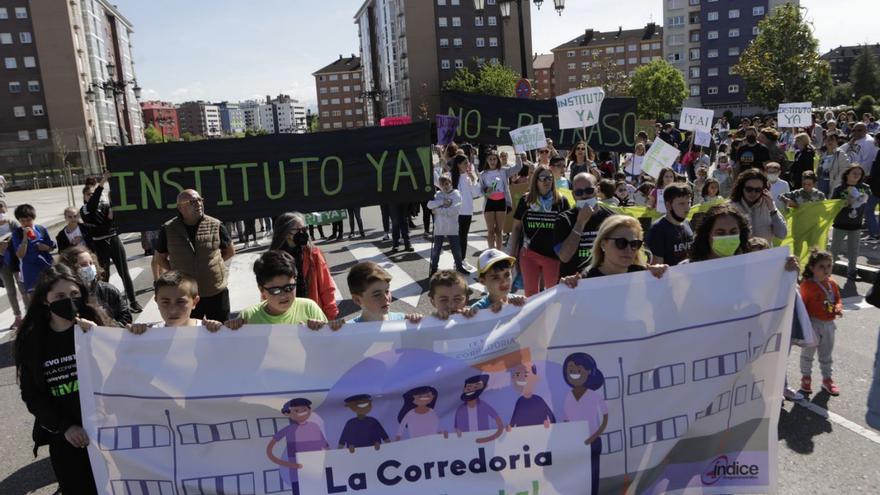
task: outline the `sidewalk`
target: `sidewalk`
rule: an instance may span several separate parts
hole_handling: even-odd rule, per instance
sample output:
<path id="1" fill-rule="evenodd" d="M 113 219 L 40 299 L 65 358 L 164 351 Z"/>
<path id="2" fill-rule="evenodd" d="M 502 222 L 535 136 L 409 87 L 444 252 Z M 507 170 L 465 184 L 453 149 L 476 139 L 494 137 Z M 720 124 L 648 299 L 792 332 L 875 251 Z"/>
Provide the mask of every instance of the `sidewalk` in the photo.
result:
<path id="1" fill-rule="evenodd" d="M 12 217 L 16 206 L 26 203 L 35 207 L 37 215 L 37 223 L 46 227 L 53 236 L 64 222 L 64 209 L 69 206 L 79 207 L 82 201 L 81 186 L 74 186 L 74 193 L 75 205 L 69 205 L 68 188 L 61 187 L 33 190 L 27 190 L 7 192 L 5 200 L 8 208 L 8 215 Z"/>

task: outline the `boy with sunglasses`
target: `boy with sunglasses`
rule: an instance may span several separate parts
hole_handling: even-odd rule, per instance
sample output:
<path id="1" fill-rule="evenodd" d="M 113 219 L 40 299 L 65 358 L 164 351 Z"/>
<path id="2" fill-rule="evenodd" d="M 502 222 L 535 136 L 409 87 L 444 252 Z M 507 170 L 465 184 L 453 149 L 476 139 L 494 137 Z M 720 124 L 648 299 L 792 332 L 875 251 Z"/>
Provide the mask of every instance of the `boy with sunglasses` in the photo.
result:
<path id="1" fill-rule="evenodd" d="M 611 210 L 599 204 L 596 187 L 597 179 L 592 175 L 585 173 L 580 173 L 573 178 L 573 193 L 576 203 L 575 207 L 563 212 L 557 217 L 554 227 L 554 249 L 561 263 L 560 276 L 563 277 L 579 273 L 588 266 L 595 238 L 602 222 L 613 214 Z"/>
<path id="2" fill-rule="evenodd" d="M 253 268 L 261 295 L 262 302 L 254 306 L 242 310 L 237 317 L 223 324 L 234 331 L 245 324 L 285 324 L 294 325 L 305 324 L 312 330 L 317 330 L 323 327 L 327 319 L 320 307 L 312 299 L 296 297 L 296 270 L 294 258 L 286 252 L 275 250 L 264 252 L 255 262 Z M 331 329 L 336 330 L 341 326 L 341 321 L 336 320 L 330 324 Z"/>

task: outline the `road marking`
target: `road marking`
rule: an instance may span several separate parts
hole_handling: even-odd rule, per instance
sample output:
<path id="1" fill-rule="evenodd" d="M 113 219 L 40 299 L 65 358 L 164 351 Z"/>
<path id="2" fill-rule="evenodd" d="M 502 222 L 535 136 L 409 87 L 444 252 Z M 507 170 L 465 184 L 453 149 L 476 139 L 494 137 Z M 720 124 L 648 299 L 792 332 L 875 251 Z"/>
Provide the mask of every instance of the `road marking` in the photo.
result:
<path id="1" fill-rule="evenodd" d="M 815 414 L 821 417 L 829 420 L 875 443 L 880 444 L 880 434 L 874 431 L 868 429 L 820 406 L 805 399 L 793 403 L 809 410 Z"/>
<path id="2" fill-rule="evenodd" d="M 418 240 L 412 243 L 416 253 L 426 260 L 430 267 L 430 260 L 432 245 L 432 241 Z M 438 262 L 438 269 L 454 269 L 454 258 L 450 249 L 443 249 Z M 484 291 L 482 284 L 476 282 L 476 271 L 469 276 L 465 277 L 472 291 L 474 291 L 474 295 L 482 294 Z M 448 244 L 446 241 L 443 245 L 448 248 Z M 473 243 L 468 245 L 473 249 Z M 475 266 L 476 262 L 471 264 Z M 482 242 L 485 244 L 485 240 Z"/>
<path id="3" fill-rule="evenodd" d="M 420 298 L 423 291 L 421 285 L 417 282 L 404 270 L 389 258 L 378 248 L 371 242 L 359 242 L 345 247 L 358 262 L 371 261 L 376 263 L 382 268 L 389 273 L 392 278 L 390 289 L 393 297 L 406 303 L 413 307 L 417 307 Z"/>
<path id="4" fill-rule="evenodd" d="M 842 301 L 845 310 L 855 310 L 870 309 L 875 307 L 865 301 L 864 296 L 854 296 L 847 298 L 843 298 Z"/>
<path id="5" fill-rule="evenodd" d="M 109 279 L 109 283 L 124 292 L 124 285 L 117 271 L 114 269 Z M 139 267 L 131 267 L 129 270 L 129 274 L 133 284 L 136 279 L 143 272 L 143 268 Z"/>

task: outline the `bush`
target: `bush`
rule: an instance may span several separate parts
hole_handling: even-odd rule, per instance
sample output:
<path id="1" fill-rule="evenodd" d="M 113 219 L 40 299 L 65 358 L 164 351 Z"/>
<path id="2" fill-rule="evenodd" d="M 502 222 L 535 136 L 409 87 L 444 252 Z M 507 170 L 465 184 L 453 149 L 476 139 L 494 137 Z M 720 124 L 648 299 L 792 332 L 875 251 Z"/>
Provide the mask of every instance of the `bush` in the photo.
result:
<path id="1" fill-rule="evenodd" d="M 854 110 L 856 114 L 857 119 L 861 119 L 862 115 L 865 113 L 869 113 L 874 114 L 874 106 L 876 102 L 874 96 L 866 95 L 859 98 L 858 102 Z"/>

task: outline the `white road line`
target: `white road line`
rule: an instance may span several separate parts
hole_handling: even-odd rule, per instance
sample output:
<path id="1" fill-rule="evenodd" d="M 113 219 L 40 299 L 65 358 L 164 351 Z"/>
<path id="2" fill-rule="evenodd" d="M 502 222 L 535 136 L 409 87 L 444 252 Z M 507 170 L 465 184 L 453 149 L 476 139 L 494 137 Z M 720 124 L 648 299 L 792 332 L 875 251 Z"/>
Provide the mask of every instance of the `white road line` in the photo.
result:
<path id="1" fill-rule="evenodd" d="M 424 240 L 418 240 L 412 243 L 412 244 L 418 254 L 430 264 L 430 258 L 431 254 L 432 242 Z M 442 250 L 438 264 L 438 269 L 454 269 L 454 259 L 449 249 Z M 470 288 L 474 291 L 475 295 L 483 294 L 483 285 L 475 281 L 476 276 L 473 272 L 470 276 L 466 277 Z M 473 244 L 468 245 L 473 249 Z M 470 263 L 475 266 L 477 263 Z M 448 248 L 448 243 L 444 246 Z"/>
<path id="2" fill-rule="evenodd" d="M 389 259 L 384 253 L 371 242 L 359 242 L 345 247 L 358 262 L 371 261 L 376 263 L 390 274 L 392 278 L 390 290 L 395 299 L 400 300 L 416 308 L 422 293 L 422 288 L 409 274 L 394 262 Z"/>
<path id="3" fill-rule="evenodd" d="M 807 400 L 804 400 L 794 403 L 809 410 L 815 414 L 831 421 L 875 443 L 880 444 L 880 434 L 874 431 L 868 429 L 820 406 Z"/>
<path id="4" fill-rule="evenodd" d="M 844 298 L 842 300 L 845 310 L 859 310 L 875 308 L 870 304 L 864 301 L 864 296 L 852 296 L 854 297 Z"/>
<path id="5" fill-rule="evenodd" d="M 3 342 L 6 338 L 7 336 L 11 336 L 13 330 L 7 329 L 3 330 L 0 330 L 0 342 Z"/>

